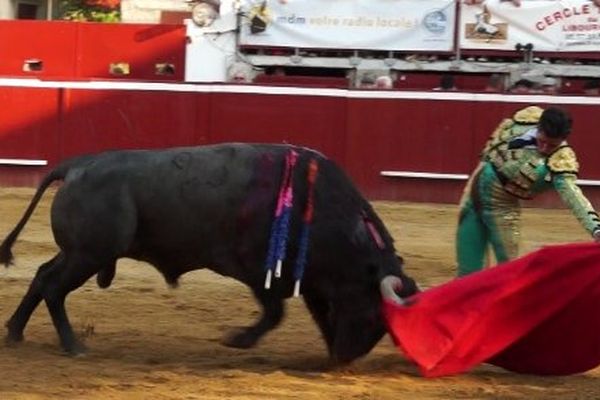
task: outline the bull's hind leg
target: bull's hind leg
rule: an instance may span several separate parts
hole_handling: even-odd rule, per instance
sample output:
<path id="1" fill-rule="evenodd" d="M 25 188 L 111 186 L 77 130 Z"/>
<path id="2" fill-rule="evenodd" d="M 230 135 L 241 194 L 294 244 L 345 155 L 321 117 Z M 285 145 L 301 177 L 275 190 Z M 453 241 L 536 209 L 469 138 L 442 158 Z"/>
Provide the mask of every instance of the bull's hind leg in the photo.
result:
<path id="1" fill-rule="evenodd" d="M 76 355 L 85 351 L 85 347 L 77 338 L 68 319 L 64 303 L 67 295 L 72 291 L 83 285 L 86 281 L 103 268 L 112 264 L 113 262 L 100 263 L 89 257 L 69 256 L 61 259 L 61 264 L 57 263 L 56 268 L 52 270 L 45 282 L 43 290 L 43 296 L 55 327 L 59 336 L 61 345 L 66 352 L 72 355 Z"/>
<path id="2" fill-rule="evenodd" d="M 32 314 L 43 298 L 42 291 L 44 281 L 49 272 L 55 265 L 55 263 L 60 256 L 59 254 L 39 267 L 37 272 L 30 285 L 28 290 L 10 319 L 5 324 L 8 331 L 6 339 L 7 343 L 13 343 L 23 341 L 23 332 Z"/>
<path id="3" fill-rule="evenodd" d="M 283 299 L 276 294 L 270 291 L 266 291 L 262 289 L 254 290 L 254 295 L 264 310 L 261 317 L 254 325 L 247 327 L 237 329 L 226 336 L 222 342 L 226 346 L 238 348 L 249 348 L 254 346 L 264 334 L 273 329 L 281 322 L 284 314 L 284 306 Z"/>

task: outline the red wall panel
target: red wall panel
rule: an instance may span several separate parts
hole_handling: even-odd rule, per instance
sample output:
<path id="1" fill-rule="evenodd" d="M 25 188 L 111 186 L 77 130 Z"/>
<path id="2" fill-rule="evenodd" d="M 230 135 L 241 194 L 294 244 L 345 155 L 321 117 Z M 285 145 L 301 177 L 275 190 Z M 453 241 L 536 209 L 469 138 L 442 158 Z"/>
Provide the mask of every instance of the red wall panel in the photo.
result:
<path id="1" fill-rule="evenodd" d="M 348 160 L 366 160 L 347 164 L 350 173 L 360 185 L 375 186 L 382 185 L 391 178 L 379 177 L 380 170 L 388 170 L 428 172 L 463 173 L 471 168 L 474 162 L 471 156 L 474 152 L 472 136 L 475 116 L 466 112 L 471 106 L 470 102 L 460 101 L 448 101 L 389 99 L 353 99 L 348 103 L 347 144 L 347 152 L 346 156 Z"/>
<path id="2" fill-rule="evenodd" d="M 129 24 L 120 24 L 112 25 L 108 29 L 106 24 L 98 23 L 79 24 L 79 32 L 77 76 L 84 77 L 145 80 L 183 81 L 184 75 L 185 53 L 185 27 L 181 25 Z M 122 76 L 111 74 L 109 70 L 110 63 L 128 62 L 131 74 Z M 157 75 L 155 69 L 157 63 L 172 63 L 175 69 L 173 75 Z"/>
<path id="3" fill-rule="evenodd" d="M 62 112 L 62 126 L 60 154 L 62 158 L 73 155 L 110 149 L 129 148 L 155 148 L 206 143 L 204 136 L 207 130 L 208 112 L 207 95 L 198 95 L 193 93 L 101 90 L 69 90 L 65 93 Z"/>
<path id="4" fill-rule="evenodd" d="M 110 78 L 114 79 L 168 81 L 180 82 L 184 80 L 185 57 L 185 27 L 181 25 L 84 23 L 65 21 L 16 21 L 6 20 L 0 22 L 0 38 L 11 38 L 7 40 L 0 40 L 0 75 L 9 76 L 29 76 L 44 78 Z M 127 75 L 116 75 L 110 73 L 110 64 L 120 62 L 127 63 L 131 72 Z M 173 66 L 174 70 L 172 74 L 162 75 L 156 73 L 156 65 L 160 63 L 167 63 Z M 23 67 L 26 60 L 41 60 L 41 70 L 31 71 L 24 71 Z"/>
<path id="5" fill-rule="evenodd" d="M 425 90 L 432 89 L 439 86 L 440 80 L 440 73 L 422 72 L 406 72 L 402 71 L 404 72 L 399 73 L 397 79 L 395 83 L 395 87 L 399 89 L 413 89 Z"/>
<path id="6" fill-rule="evenodd" d="M 271 142 L 285 142 L 319 149 L 337 162 L 344 163 L 344 157 L 346 141 L 345 126 L 346 104 L 345 98 L 320 96 L 287 96 L 260 94 L 241 94 L 215 93 L 212 100 L 211 121 L 212 141 Z"/>
<path id="7" fill-rule="evenodd" d="M 0 158 L 23 158 L 48 160 L 52 162 L 57 160 L 56 148 L 59 138 L 59 115 L 60 93 L 55 89 L 29 88 L 12 88 L 0 88 L 0 122 Z"/>
<path id="8" fill-rule="evenodd" d="M 600 136 L 597 129 L 599 118 L 598 112 L 600 107 L 596 105 L 588 105 L 584 106 L 578 105 L 566 105 L 565 108 L 570 111 L 573 118 L 573 129 L 568 142 L 573 146 L 577 153 L 580 164 L 580 176 L 589 179 L 600 179 L 600 162 L 598 154 L 600 147 Z"/>
<path id="9" fill-rule="evenodd" d="M 527 104 L 511 102 L 511 96 L 499 96 L 496 101 L 458 100 L 438 100 L 410 98 L 363 98 L 346 94 L 322 96 L 287 94 L 212 92 L 197 91 L 190 85 L 187 92 L 157 90 L 0 87 L 0 100 L 4 106 L 0 109 L 0 158 L 48 159 L 51 164 L 72 155 L 119 148 L 152 148 L 231 141 L 254 142 L 286 142 L 315 148 L 340 163 L 370 199 L 456 202 L 465 181 L 382 177 L 381 170 L 469 174 L 476 164 L 479 152 L 492 131 L 501 120 Z M 600 179 L 600 165 L 597 161 L 597 150 L 600 146 L 600 136 L 594 134 L 596 123 L 596 104 L 566 104 L 576 121 L 570 143 L 576 148 L 581 165 L 581 179 Z M 32 183 L 35 179 L 23 180 L 23 169 L 19 168 L 0 175 L 3 184 Z M 584 191 L 595 201 L 600 202 L 600 187 L 583 187 Z M 560 202 L 556 196 L 548 195 L 533 204 L 555 205 Z M 29 176 L 39 177 L 42 169 L 31 167 Z"/>
<path id="10" fill-rule="evenodd" d="M 68 22 L 55 22 L 16 20 L 0 21 L 0 38 L 6 38 L 0 41 L 0 75 L 9 76 L 30 76 L 51 78 L 62 77 L 74 78 L 76 68 L 77 24 Z M 42 64 L 42 69 L 38 71 L 24 71 L 23 67 L 26 60 L 40 60 Z"/>

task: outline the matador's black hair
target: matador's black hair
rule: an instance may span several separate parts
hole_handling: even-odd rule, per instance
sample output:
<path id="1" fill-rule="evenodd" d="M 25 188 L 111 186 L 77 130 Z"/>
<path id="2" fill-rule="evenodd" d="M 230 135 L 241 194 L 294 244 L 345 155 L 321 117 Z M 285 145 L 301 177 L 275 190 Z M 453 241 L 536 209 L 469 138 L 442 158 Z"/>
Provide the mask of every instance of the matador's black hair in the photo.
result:
<path id="1" fill-rule="evenodd" d="M 563 109 L 556 107 L 549 107 L 543 112 L 539 121 L 539 126 L 546 136 L 553 138 L 565 138 L 571 133 L 572 120 L 571 116 Z"/>

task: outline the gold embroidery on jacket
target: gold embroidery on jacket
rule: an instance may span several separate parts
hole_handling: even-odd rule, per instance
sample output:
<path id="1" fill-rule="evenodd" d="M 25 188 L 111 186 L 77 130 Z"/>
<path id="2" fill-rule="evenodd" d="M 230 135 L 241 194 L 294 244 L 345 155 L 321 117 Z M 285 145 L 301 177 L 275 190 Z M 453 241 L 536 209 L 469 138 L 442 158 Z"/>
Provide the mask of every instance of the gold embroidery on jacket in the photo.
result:
<path id="1" fill-rule="evenodd" d="M 579 170 L 579 164 L 576 158 L 575 153 L 571 147 L 567 146 L 563 146 L 550 155 L 547 161 L 548 167 L 552 173 L 568 173 L 577 174 Z"/>
<path id="2" fill-rule="evenodd" d="M 510 119 L 504 119 L 499 125 L 496 129 L 491 135 L 486 144 L 482 153 L 484 156 L 505 142 L 510 137 L 512 133 L 510 128 L 514 125 L 514 121 Z"/>
<path id="3" fill-rule="evenodd" d="M 527 124 L 535 124 L 539 121 L 544 110 L 542 108 L 535 106 L 530 106 L 516 112 L 513 117 L 514 121 L 518 123 Z"/>

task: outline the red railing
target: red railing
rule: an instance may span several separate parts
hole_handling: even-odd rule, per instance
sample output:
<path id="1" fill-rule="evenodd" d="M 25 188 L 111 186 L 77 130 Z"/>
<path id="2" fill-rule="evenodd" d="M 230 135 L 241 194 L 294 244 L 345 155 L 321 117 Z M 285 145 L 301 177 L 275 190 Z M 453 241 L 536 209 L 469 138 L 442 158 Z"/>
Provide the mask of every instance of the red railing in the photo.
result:
<path id="1" fill-rule="evenodd" d="M 44 79 L 84 79 L 105 78 L 127 80 L 183 81 L 185 62 L 185 27 L 181 25 L 84 23 L 61 21 L 39 21 L 7 20 L 0 22 L 0 76 L 21 77 L 36 77 Z"/>

